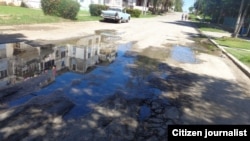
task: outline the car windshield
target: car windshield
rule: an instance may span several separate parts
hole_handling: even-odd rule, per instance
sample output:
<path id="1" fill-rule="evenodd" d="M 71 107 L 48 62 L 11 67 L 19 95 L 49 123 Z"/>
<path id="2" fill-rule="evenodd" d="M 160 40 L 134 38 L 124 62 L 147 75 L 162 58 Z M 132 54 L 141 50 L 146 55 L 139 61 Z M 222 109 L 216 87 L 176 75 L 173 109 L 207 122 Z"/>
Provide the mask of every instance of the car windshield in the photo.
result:
<path id="1" fill-rule="evenodd" d="M 118 8 L 109 8 L 109 10 L 121 12 L 122 10 Z"/>

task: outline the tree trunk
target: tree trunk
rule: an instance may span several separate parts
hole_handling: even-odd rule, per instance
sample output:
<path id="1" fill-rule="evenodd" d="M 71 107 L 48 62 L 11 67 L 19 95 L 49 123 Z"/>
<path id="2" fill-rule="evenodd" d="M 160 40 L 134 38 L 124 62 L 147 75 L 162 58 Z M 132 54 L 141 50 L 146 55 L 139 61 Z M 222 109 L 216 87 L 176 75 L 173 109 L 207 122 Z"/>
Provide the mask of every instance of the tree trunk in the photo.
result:
<path id="1" fill-rule="evenodd" d="M 247 2 L 247 7 L 245 9 L 241 19 L 240 24 L 238 31 L 238 34 L 240 30 L 245 23 L 245 19 L 248 11 L 249 5 Z"/>
<path id="2" fill-rule="evenodd" d="M 239 31 L 241 27 L 240 24 L 242 17 L 242 13 L 244 5 L 245 0 L 242 0 L 241 3 L 241 4 L 238 15 L 237 21 L 235 27 L 234 34 L 233 32 L 232 37 L 237 38 L 238 36 Z"/>

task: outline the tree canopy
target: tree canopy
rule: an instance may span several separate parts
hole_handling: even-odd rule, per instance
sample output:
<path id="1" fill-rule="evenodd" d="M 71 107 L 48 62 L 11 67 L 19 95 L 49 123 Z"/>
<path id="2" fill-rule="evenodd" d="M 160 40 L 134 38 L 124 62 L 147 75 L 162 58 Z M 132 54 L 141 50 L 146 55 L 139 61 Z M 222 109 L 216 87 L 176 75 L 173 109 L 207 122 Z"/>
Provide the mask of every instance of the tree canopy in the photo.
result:
<path id="1" fill-rule="evenodd" d="M 250 14 L 249 5 L 250 5 L 250 1 L 248 0 L 196 0 L 196 1 L 194 4 L 194 9 L 196 10 L 196 14 L 202 14 L 205 16 L 210 16 L 212 19 L 211 23 L 212 22 L 219 24 L 221 24 L 223 21 L 223 17 L 228 17 L 237 18 L 237 22 L 236 22 L 234 30 L 233 37 L 237 37 L 239 31 L 244 23 L 246 18 L 249 18 Z"/>

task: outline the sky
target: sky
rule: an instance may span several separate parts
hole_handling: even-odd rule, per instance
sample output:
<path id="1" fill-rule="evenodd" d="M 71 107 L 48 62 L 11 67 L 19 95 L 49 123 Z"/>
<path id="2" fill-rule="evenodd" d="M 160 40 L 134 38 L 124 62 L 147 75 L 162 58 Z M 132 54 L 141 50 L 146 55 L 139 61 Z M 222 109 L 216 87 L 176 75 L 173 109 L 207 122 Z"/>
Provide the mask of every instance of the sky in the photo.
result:
<path id="1" fill-rule="evenodd" d="M 184 12 L 189 12 L 189 7 L 193 6 L 193 5 L 195 1 L 196 0 L 183 0 L 184 2 L 183 8 L 182 6 Z"/>

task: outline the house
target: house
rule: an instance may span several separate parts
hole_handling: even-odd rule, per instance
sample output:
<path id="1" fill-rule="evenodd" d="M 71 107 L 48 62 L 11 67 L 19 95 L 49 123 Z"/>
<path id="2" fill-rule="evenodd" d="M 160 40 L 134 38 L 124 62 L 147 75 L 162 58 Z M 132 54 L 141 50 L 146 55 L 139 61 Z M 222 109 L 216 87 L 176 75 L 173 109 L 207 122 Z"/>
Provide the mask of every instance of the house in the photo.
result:
<path id="1" fill-rule="evenodd" d="M 94 34 L 78 38 L 74 43 L 58 45 L 53 46 L 49 47 L 45 47 L 41 46 L 41 47 L 32 46 L 23 42 L 12 43 L 0 44 L 0 87 L 24 81 L 28 79 L 36 77 L 49 71 L 50 72 L 53 70 L 57 71 L 62 69 L 67 68 L 72 71 L 82 73 L 86 72 L 88 68 L 89 68 L 100 62 L 99 59 L 101 36 Z"/>
<path id="2" fill-rule="evenodd" d="M 13 5 L 20 6 L 22 1 L 23 0 L 0 0 L 1 3 L 4 3 L 4 1 L 6 5 Z"/>
<path id="3" fill-rule="evenodd" d="M 99 35 L 90 35 L 82 38 L 77 41 L 76 44 L 70 45 L 68 47 L 68 54 L 69 64 L 67 64 L 70 70 L 82 73 L 86 72 L 87 70 L 96 64 L 99 63 L 99 56 L 100 44 L 100 40 L 101 40 Z"/>
<path id="4" fill-rule="evenodd" d="M 39 57 L 39 48 L 32 47 L 26 44 L 22 43 L 9 43 L 7 44 L 0 44 L 0 50 L 1 54 L 0 61 L 0 86 L 3 86 L 13 82 L 17 80 L 22 80 L 29 77 L 34 77 L 35 73 L 39 71 L 39 62 L 40 64 Z"/>
<path id="5" fill-rule="evenodd" d="M 144 10 L 148 10 L 146 5 L 145 7 L 143 6 L 148 4 L 144 4 L 144 2 L 148 3 L 148 1 L 146 0 L 76 0 L 78 1 L 80 5 L 80 9 L 83 10 L 89 10 L 89 5 L 92 4 L 101 4 L 109 6 L 119 6 L 128 7 L 136 9 Z M 4 2 L 8 5 L 12 5 L 21 6 L 22 1 L 30 8 L 34 8 L 38 9 L 41 8 L 41 0 L 0 0 L 0 2 Z"/>
<path id="6" fill-rule="evenodd" d="M 3 86 L 7 84 L 9 80 L 8 74 L 9 75 L 8 71 L 9 65 L 7 56 L 8 56 L 7 54 L 8 50 L 6 49 L 8 49 L 5 44 L 0 44 L 0 86 Z"/>

